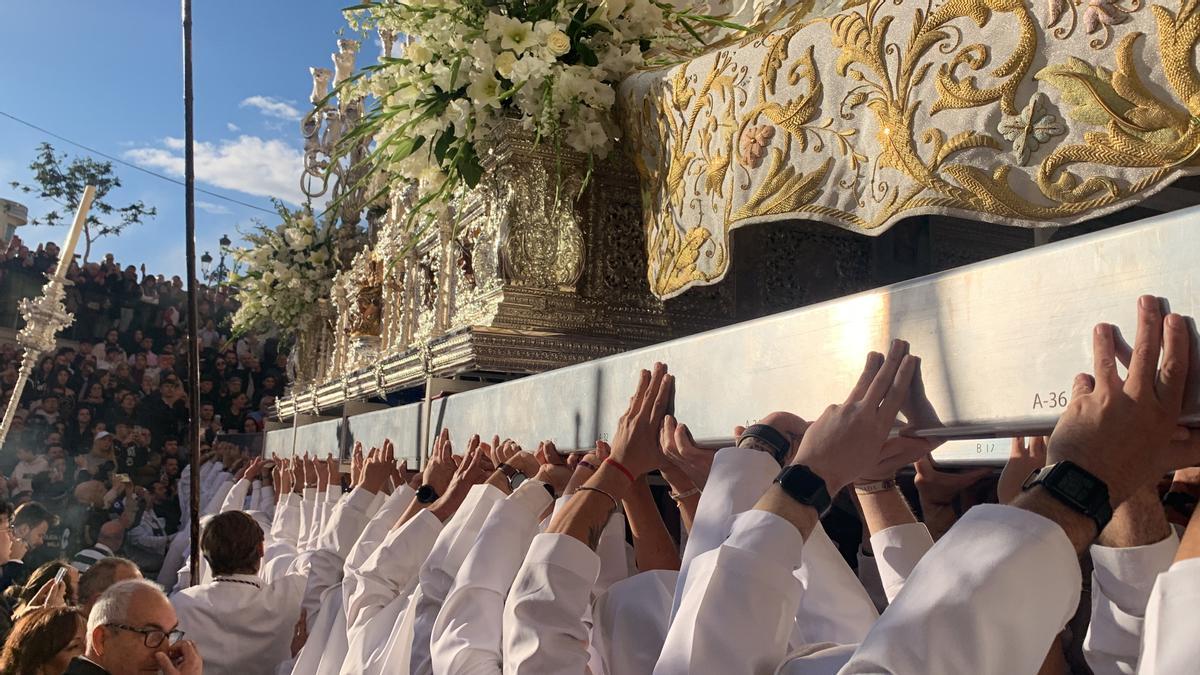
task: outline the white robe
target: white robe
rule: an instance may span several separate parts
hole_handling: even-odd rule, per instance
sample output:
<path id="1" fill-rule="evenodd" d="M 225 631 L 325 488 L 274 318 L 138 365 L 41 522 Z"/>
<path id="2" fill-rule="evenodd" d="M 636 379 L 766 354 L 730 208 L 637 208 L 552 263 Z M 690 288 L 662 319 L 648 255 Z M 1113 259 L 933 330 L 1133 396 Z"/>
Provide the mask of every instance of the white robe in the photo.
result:
<path id="1" fill-rule="evenodd" d="M 1143 546 L 1116 548 L 1093 545 L 1090 550 L 1093 566 L 1091 591 L 1092 613 L 1083 648 L 1084 657 L 1095 675 L 1132 675 L 1136 672 L 1142 641 L 1145 616 L 1156 578 L 1170 568 L 1179 546 L 1179 539 L 1172 528 L 1168 537 L 1159 542 Z"/>
<path id="2" fill-rule="evenodd" d="M 1154 586 L 1146 609 L 1143 640 L 1138 673 L 1146 675 L 1172 675 L 1196 672 L 1200 656 L 1200 645 L 1195 636 L 1196 609 L 1200 606 L 1200 558 L 1191 558 L 1174 563 L 1167 572 L 1160 574 Z"/>
<path id="3" fill-rule="evenodd" d="M 542 482 L 529 480 L 503 500 L 494 503 L 469 551 L 461 564 L 433 625 L 430 640 L 431 670 L 439 675 L 498 674 L 502 672 L 503 661 L 501 628 L 505 598 L 534 536 L 538 533 L 538 517 L 552 502 Z"/>
<path id="4" fill-rule="evenodd" d="M 205 673 L 243 673 L 251 675 L 273 673 L 279 664 L 290 659 L 290 637 L 302 607 L 308 608 L 310 617 L 319 614 L 320 596 L 341 573 L 344 556 L 367 522 L 366 511 L 375 496 L 359 489 L 335 512 L 331 526 L 338 531 L 325 538 L 327 545 L 343 544 L 341 549 L 324 549 L 307 552 L 296 558 L 288 574 L 267 585 L 256 575 L 226 575 L 179 592 L 171 599 L 179 619 L 179 625 L 205 656 Z"/>

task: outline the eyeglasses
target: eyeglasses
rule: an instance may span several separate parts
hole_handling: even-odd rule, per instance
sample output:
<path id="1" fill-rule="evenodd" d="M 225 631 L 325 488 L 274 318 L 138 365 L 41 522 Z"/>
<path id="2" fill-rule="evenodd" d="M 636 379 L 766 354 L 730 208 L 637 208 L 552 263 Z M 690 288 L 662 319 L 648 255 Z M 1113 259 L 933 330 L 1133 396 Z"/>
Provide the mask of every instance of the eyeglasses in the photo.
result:
<path id="1" fill-rule="evenodd" d="M 182 638 L 185 632 L 178 630 L 165 631 L 155 628 L 139 628 L 121 624 L 106 624 L 107 627 L 114 628 L 144 635 L 144 642 L 145 646 L 152 649 L 160 647 L 166 640 L 169 646 L 175 646 Z"/>

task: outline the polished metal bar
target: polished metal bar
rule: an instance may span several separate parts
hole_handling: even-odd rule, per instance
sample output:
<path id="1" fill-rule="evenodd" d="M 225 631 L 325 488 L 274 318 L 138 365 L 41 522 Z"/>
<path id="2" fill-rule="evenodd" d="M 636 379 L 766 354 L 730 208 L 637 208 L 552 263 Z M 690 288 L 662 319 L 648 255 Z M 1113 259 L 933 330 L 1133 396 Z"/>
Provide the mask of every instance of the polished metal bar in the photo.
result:
<path id="1" fill-rule="evenodd" d="M 885 351 L 891 338 L 909 339 L 914 354 L 921 355 L 925 389 L 942 423 L 921 422 L 920 434 L 951 438 L 991 437 L 1049 430 L 1055 423 L 1076 373 L 1092 370 L 1092 327 L 1099 321 L 1115 323 L 1132 342 L 1138 294 L 1151 293 L 1163 297 L 1171 310 L 1194 317 L 1200 309 L 1199 208 L 1192 208 L 953 270 L 622 354 L 434 401 L 433 432 L 449 427 L 453 437 L 499 433 L 532 448 L 539 439 L 552 439 L 563 449 L 583 448 L 611 434 L 628 401 L 639 370 L 663 360 L 677 377 L 676 414 L 700 440 L 717 443 L 730 440 L 734 424 L 749 424 L 772 410 L 789 410 L 810 419 L 845 396 L 855 382 L 869 350 Z M 1184 421 L 1200 422 L 1200 387 L 1190 387 Z M 1200 369 L 1193 364 L 1191 382 L 1200 384 Z"/>
<path id="2" fill-rule="evenodd" d="M 508 436 L 530 449 L 541 439 L 553 439 L 561 450 L 582 449 L 610 436 L 626 406 L 639 370 L 663 360 L 677 377 L 676 414 L 701 442 L 717 444 L 730 441 L 734 424 L 748 424 L 773 410 L 788 410 L 812 419 L 831 403 L 842 400 L 856 380 L 869 350 L 885 350 L 892 337 L 906 338 L 922 361 L 923 383 L 940 421 L 921 420 L 919 434 L 953 439 L 998 437 L 1048 431 L 1057 419 L 1076 373 L 1092 370 L 1092 327 L 1099 321 L 1113 322 L 1132 341 L 1138 294 L 1151 293 L 1163 297 L 1171 310 L 1194 317 L 1200 310 L 1198 207 L 933 275 L 682 339 L 433 401 L 429 424 L 434 435 L 445 427 L 460 444 L 472 434 Z M 1007 440 L 985 445 L 951 441 L 935 455 L 939 460 L 960 463 L 997 463 L 1007 458 Z M 418 404 L 394 410 L 388 428 L 394 440 L 420 438 Z M 1183 421 L 1200 423 L 1200 386 L 1190 388 Z M 323 442 L 320 429 L 303 427 L 295 449 L 301 452 Z M 370 413 L 381 418 L 371 423 L 376 436 L 390 413 Z M 1200 385 L 1200 363 L 1193 365 L 1190 382 Z M 352 436 L 368 426 L 351 417 Z M 414 452 L 396 443 L 402 456 Z"/>

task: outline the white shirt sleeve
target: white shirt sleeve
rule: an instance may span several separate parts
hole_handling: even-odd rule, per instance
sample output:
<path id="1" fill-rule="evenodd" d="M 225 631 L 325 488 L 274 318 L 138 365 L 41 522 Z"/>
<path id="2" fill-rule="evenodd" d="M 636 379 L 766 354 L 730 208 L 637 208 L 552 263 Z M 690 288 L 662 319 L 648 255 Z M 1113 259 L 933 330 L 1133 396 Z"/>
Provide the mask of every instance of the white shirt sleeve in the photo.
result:
<path id="1" fill-rule="evenodd" d="M 423 510 L 398 529 L 392 530 L 382 543 L 353 574 L 347 576 L 344 591 L 348 630 L 353 632 L 368 621 L 380 610 L 413 585 L 417 574 L 442 529 L 442 523 L 429 510 Z"/>
<path id="2" fill-rule="evenodd" d="M 870 541 L 881 584 L 889 604 L 894 601 L 907 580 L 923 557 L 935 544 L 926 526 L 922 523 L 907 523 L 887 528 L 872 535 Z"/>
<path id="3" fill-rule="evenodd" d="M 794 573 L 803 587 L 796 617 L 796 630 L 801 644 L 830 643 L 841 644 L 857 644 L 863 640 L 879 615 L 866 590 L 819 522 L 804 545 L 804 552 L 800 566 Z"/>
<path id="4" fill-rule="evenodd" d="M 734 519 L 729 537 L 724 544 L 695 558 L 676 613 L 654 671 L 655 675 L 675 674 L 772 673 L 786 654 L 803 587 L 794 574 L 801 562 L 804 541 L 796 527 L 786 520 L 767 511 L 749 510 Z"/>
<path id="5" fill-rule="evenodd" d="M 272 539 L 276 542 L 288 544 L 294 548 L 297 547 L 302 515 L 301 498 L 294 493 L 290 492 L 281 497 L 273 519 L 272 532 Z"/>
<path id="6" fill-rule="evenodd" d="M 587 649 L 588 631 L 583 620 L 600 567 L 600 558 L 586 545 L 568 534 L 544 533 L 534 537 L 527 555 L 515 578 L 505 603 L 502 626 L 505 675 L 542 675 L 552 673 L 583 673 L 589 658 Z"/>
<path id="7" fill-rule="evenodd" d="M 465 500 L 445 526 L 419 573 L 419 585 L 414 606 L 409 609 L 413 612 L 412 624 L 413 630 L 409 662 L 411 675 L 432 675 L 430 644 L 433 626 L 446 596 L 462 563 L 469 552 L 493 505 L 505 498 L 504 493 L 494 486 L 485 483 L 472 487 Z"/>
<path id="8" fill-rule="evenodd" d="M 494 504 L 461 566 L 434 622 L 430 640 L 432 671 L 441 675 L 500 674 L 503 666 L 502 629 L 505 599 L 533 538 L 538 532 L 538 517 L 552 501 L 542 482 L 529 480 L 505 499 Z"/>
<path id="9" fill-rule="evenodd" d="M 229 474 L 222 474 L 228 478 L 222 481 L 216 488 L 209 499 L 201 513 L 201 516 L 210 515 L 215 515 L 219 513 L 227 495 L 231 492 L 234 485 L 232 478 Z"/>
<path id="10" fill-rule="evenodd" d="M 596 550 L 601 562 L 600 571 L 596 581 L 594 592 L 599 593 L 605 591 L 612 585 L 629 577 L 632 573 L 626 538 L 626 520 L 624 515 L 614 512 L 609 518 L 599 539 Z"/>
<path id="11" fill-rule="evenodd" d="M 225 495 L 218 512 L 223 513 L 229 511 L 244 510 L 246 498 L 251 488 L 251 481 L 243 478 L 232 484 Z"/>
<path id="12" fill-rule="evenodd" d="M 366 526 L 348 555 L 346 561 L 346 574 L 348 575 L 363 564 L 367 559 L 380 545 L 388 535 L 400 517 L 408 507 L 415 496 L 415 492 L 408 485 L 398 487 L 382 503 Z"/>
<path id="13" fill-rule="evenodd" d="M 1059 524 L 1036 514 L 1010 506 L 986 504 L 974 507 L 929 551 L 842 671 L 844 675 L 895 673 L 1002 675 L 1038 671 L 1053 640 L 1074 614 L 1081 594 L 1081 572 L 1075 551 Z"/>
<path id="14" fill-rule="evenodd" d="M 346 555 L 368 521 L 367 511 L 375 498 L 374 494 L 357 487 L 348 498 L 331 516 L 327 535 L 322 537 L 319 546 L 305 555 L 298 556 L 293 569 L 305 574 L 307 578 L 301 606 L 308 611 L 308 624 L 312 627 L 319 613 L 322 595 L 331 587 L 341 582 Z M 302 568 L 307 562 L 307 569 Z"/>
<path id="15" fill-rule="evenodd" d="M 726 540 L 734 516 L 751 508 L 762 495 L 780 470 L 779 464 L 767 453 L 747 448 L 724 448 L 716 454 L 707 484 L 701 496 L 694 521 L 681 558 L 681 566 L 676 587 L 672 616 L 677 612 L 683 596 L 682 590 L 690 572 L 691 560 L 705 552 L 717 549 Z"/>
<path id="16" fill-rule="evenodd" d="M 1095 675 L 1132 675 L 1136 672 L 1146 611 L 1156 578 L 1170 568 L 1179 546 L 1179 540 L 1173 529 L 1161 542 L 1143 546 L 1116 548 L 1093 545 L 1090 550 L 1093 566 L 1091 591 L 1092 613 L 1088 631 L 1083 644 L 1084 657 Z"/>
<path id="17" fill-rule="evenodd" d="M 300 510 L 300 525 L 297 546 L 298 550 L 303 551 L 308 549 L 315 527 L 317 492 L 316 487 L 304 487 L 301 494 Z"/>
<path id="18" fill-rule="evenodd" d="M 1196 608 L 1200 606 L 1200 559 L 1194 558 L 1173 563 L 1168 571 L 1158 576 L 1146 608 L 1143 640 L 1138 673 L 1146 675 L 1158 675 L 1195 672 L 1197 662 L 1200 658 L 1200 646 L 1195 637 Z"/>

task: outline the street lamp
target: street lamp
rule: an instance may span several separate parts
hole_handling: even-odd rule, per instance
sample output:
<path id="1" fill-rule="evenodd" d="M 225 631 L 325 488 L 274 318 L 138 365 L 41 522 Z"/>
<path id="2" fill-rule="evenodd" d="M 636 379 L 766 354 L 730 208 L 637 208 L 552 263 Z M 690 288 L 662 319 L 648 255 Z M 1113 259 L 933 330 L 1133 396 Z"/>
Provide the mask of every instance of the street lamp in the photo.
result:
<path id="1" fill-rule="evenodd" d="M 229 270 L 226 264 L 226 256 L 233 241 L 224 233 L 219 241 L 220 249 L 220 256 L 218 264 L 213 274 L 217 283 L 221 283 L 225 281 L 228 276 Z"/>
<path id="2" fill-rule="evenodd" d="M 201 267 L 201 275 L 206 281 L 210 281 L 210 269 L 213 259 L 209 252 L 205 251 L 200 257 Z"/>

